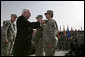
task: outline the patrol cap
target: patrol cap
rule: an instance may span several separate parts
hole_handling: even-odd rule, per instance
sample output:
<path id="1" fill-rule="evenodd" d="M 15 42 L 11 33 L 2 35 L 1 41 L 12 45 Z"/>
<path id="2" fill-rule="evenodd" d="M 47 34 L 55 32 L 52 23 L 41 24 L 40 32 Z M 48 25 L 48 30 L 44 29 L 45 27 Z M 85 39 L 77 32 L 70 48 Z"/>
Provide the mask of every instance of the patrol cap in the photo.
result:
<path id="1" fill-rule="evenodd" d="M 17 15 L 15 14 L 11 14 L 11 16 L 15 16 L 13 17 L 17 18 Z"/>
<path id="2" fill-rule="evenodd" d="M 46 11 L 45 15 L 48 14 L 53 14 L 53 11 L 51 10 L 47 10 L 47 13 Z"/>
<path id="3" fill-rule="evenodd" d="M 44 16 L 41 15 L 38 15 L 36 18 L 36 19 Z"/>

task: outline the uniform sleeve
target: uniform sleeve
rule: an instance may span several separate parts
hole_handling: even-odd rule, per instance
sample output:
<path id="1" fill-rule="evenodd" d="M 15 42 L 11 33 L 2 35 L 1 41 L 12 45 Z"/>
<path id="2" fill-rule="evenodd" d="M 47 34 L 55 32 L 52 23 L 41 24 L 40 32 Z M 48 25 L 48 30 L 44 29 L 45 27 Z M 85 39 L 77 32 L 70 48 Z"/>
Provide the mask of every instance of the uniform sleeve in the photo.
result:
<path id="1" fill-rule="evenodd" d="M 55 32 L 57 36 L 58 31 L 58 27 L 57 22 L 55 22 L 56 30 Z"/>
<path id="2" fill-rule="evenodd" d="M 58 30 L 58 27 L 57 22 L 55 22 L 56 26 L 56 30 Z"/>
<path id="3" fill-rule="evenodd" d="M 54 21 L 53 21 L 51 22 L 50 22 L 49 26 L 48 30 L 49 28 L 49 32 L 51 35 L 55 35 L 56 31 L 56 25 Z"/>
<path id="4" fill-rule="evenodd" d="M 7 31 L 10 25 L 10 23 L 6 21 L 4 21 L 3 24 L 3 34 L 4 38 L 7 38 Z"/>

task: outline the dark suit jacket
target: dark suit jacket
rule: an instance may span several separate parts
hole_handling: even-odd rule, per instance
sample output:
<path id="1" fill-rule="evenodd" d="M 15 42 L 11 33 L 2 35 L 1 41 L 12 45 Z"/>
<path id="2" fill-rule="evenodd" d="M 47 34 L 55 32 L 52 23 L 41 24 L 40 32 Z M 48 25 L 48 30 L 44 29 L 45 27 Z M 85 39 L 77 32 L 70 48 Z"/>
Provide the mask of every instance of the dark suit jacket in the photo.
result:
<path id="1" fill-rule="evenodd" d="M 14 45 L 13 51 L 13 55 L 18 56 L 23 56 L 28 55 L 31 44 L 32 35 L 33 31 L 33 28 L 39 28 L 40 27 L 40 23 L 38 22 L 31 22 L 27 21 L 27 19 L 22 15 L 19 17 L 18 18 L 16 23 L 17 25 L 17 33 Z"/>

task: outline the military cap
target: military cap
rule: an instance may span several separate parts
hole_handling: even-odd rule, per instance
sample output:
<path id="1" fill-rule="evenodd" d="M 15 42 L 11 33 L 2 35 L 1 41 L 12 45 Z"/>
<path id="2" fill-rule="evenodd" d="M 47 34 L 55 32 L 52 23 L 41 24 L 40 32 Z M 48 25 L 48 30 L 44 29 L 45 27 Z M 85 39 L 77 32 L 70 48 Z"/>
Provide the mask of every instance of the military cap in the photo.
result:
<path id="1" fill-rule="evenodd" d="M 51 10 L 47 10 L 47 13 L 46 11 L 45 15 L 48 14 L 53 14 L 53 11 Z"/>
<path id="2" fill-rule="evenodd" d="M 11 14 L 11 16 L 15 16 L 13 17 L 17 18 L 17 15 L 15 14 Z"/>
<path id="3" fill-rule="evenodd" d="M 40 17 L 44 17 L 42 15 L 38 15 L 36 18 L 36 19 Z"/>

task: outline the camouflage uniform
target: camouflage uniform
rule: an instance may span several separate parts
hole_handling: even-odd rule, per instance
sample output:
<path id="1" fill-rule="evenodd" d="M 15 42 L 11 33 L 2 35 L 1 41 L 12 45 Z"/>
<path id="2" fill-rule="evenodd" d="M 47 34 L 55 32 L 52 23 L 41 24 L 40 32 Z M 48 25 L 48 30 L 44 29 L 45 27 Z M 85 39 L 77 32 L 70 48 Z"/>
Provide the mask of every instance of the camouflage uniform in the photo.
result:
<path id="1" fill-rule="evenodd" d="M 43 45 L 42 47 L 43 39 L 43 27 L 44 25 L 42 23 L 42 27 L 36 29 L 36 33 L 34 42 L 35 44 L 35 50 L 36 56 L 43 56 Z M 43 18 L 42 15 L 39 15 L 35 18 L 37 19 L 41 17 L 42 18 Z"/>
<path id="2" fill-rule="evenodd" d="M 36 56 L 43 56 L 43 49 L 42 44 L 43 38 L 42 40 L 43 32 L 42 34 L 43 29 L 42 28 L 38 28 L 37 31 L 35 41 L 35 46 Z"/>
<path id="3" fill-rule="evenodd" d="M 7 48 L 6 50 L 6 44 L 5 39 L 3 33 L 4 33 L 3 30 L 4 32 L 3 27 L 1 27 L 1 56 L 7 56 L 7 50 L 6 52 Z"/>
<path id="4" fill-rule="evenodd" d="M 7 37 L 8 41 L 8 44 L 3 44 L 3 40 L 2 43 L 2 47 L 4 46 L 4 48 L 2 48 L 4 51 L 5 48 L 5 51 L 2 52 L 1 52 L 4 57 L 5 55 L 3 55 L 4 52 L 5 52 L 6 56 L 9 56 L 10 56 L 12 51 L 13 45 L 14 40 L 16 35 L 15 32 L 15 24 L 10 21 L 12 20 L 6 20 L 8 21 L 4 21 L 2 31 L 2 39 L 6 39 Z"/>
<path id="5" fill-rule="evenodd" d="M 43 34 L 44 47 L 44 51 L 46 56 L 53 56 L 55 53 L 55 47 L 56 41 L 55 36 L 56 38 L 56 32 L 55 34 L 56 30 L 56 21 L 52 19 L 49 19 L 47 23 L 46 25 L 45 23 Z"/>

